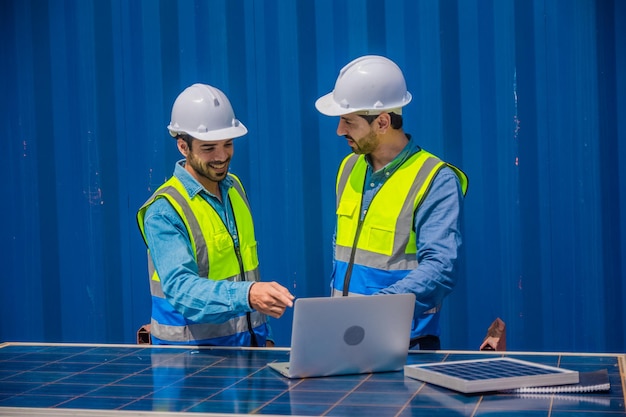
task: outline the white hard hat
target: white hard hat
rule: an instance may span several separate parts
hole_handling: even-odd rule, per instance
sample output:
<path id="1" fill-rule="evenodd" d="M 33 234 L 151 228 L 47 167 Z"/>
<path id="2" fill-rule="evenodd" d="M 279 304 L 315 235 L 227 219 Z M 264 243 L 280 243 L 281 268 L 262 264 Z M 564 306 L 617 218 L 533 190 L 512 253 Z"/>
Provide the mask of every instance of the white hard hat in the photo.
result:
<path id="1" fill-rule="evenodd" d="M 184 133 L 203 141 L 219 141 L 239 137 L 247 134 L 247 128 L 236 118 L 229 100 L 221 90 L 206 84 L 193 84 L 180 93 L 174 103 L 171 114 L 171 121 L 167 128 L 174 138 L 179 134 Z"/>
<path id="2" fill-rule="evenodd" d="M 333 91 L 319 98 L 315 104 L 318 111 L 325 115 L 336 116 L 356 112 L 366 112 L 370 114 L 377 114 L 386 110 L 397 110 L 408 104 L 412 98 L 411 94 L 407 91 L 405 80 L 401 70 L 393 61 L 381 56 L 370 55 L 358 58 L 346 65 L 340 72 Z"/>

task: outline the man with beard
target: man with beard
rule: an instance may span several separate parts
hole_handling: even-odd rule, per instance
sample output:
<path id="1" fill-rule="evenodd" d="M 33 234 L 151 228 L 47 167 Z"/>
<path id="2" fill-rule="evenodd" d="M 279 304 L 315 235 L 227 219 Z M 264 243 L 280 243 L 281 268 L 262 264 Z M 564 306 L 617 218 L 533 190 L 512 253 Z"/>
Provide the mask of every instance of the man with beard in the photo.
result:
<path id="1" fill-rule="evenodd" d="M 293 302 L 293 296 L 286 288 L 275 282 L 260 282 L 253 221 L 245 191 L 239 179 L 228 171 L 234 148 L 234 139 L 247 134 L 247 129 L 235 116 L 228 98 L 217 88 L 203 84 L 194 84 L 183 91 L 174 103 L 168 129 L 184 159 L 176 163 L 173 177 L 164 183 L 139 210 L 137 217 L 140 230 L 148 249 L 148 266 L 152 299 L 151 338 L 153 344 L 215 345 L 222 346 L 273 346 L 267 315 L 278 319 Z"/>
<path id="2" fill-rule="evenodd" d="M 333 91 L 316 100 L 316 107 L 322 114 L 340 117 L 336 134 L 345 137 L 353 152 L 340 163 L 336 184 L 336 226 L 334 240 L 334 265 L 332 279 L 332 296 L 414 293 L 416 297 L 410 345 L 411 349 L 440 350 L 439 318 L 442 301 L 456 285 L 459 250 L 461 244 L 460 219 L 463 198 L 467 188 L 467 177 L 462 171 L 422 149 L 411 136 L 403 131 L 402 108 L 411 101 L 402 72 L 394 62 L 382 56 L 363 56 L 352 61 L 341 70 Z"/>

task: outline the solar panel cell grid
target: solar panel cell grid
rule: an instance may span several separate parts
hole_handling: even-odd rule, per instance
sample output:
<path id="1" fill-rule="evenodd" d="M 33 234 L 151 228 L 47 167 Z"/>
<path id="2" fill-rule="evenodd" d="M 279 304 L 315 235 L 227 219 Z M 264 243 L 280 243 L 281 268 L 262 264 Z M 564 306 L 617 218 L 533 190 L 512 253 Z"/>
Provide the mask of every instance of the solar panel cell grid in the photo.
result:
<path id="1" fill-rule="evenodd" d="M 611 392 L 593 396 L 596 401 L 585 401 L 581 395 L 568 402 L 560 398 L 527 398 L 503 393 L 484 395 L 466 395 L 404 376 L 403 372 L 395 372 L 293 380 L 286 379 L 267 367 L 267 362 L 284 360 L 288 352 L 280 349 L 223 349 L 171 348 L 127 346 L 2 344 L 0 348 L 0 415 L 7 416 L 27 415 L 34 416 L 84 415 L 119 416 L 119 411 L 139 412 L 143 415 L 184 412 L 210 415 L 227 414 L 318 415 L 367 415 L 404 417 L 414 415 L 480 415 L 494 411 L 515 410 L 517 417 L 541 414 L 565 416 L 583 412 L 596 416 L 626 416 L 619 363 L 624 355 L 568 356 L 555 355 L 533 356 L 531 360 L 547 364 L 565 363 L 569 369 L 586 370 L 600 367 L 608 369 L 612 385 Z M 416 353 L 409 354 L 408 364 L 420 365 L 490 358 L 490 354 L 432 352 Z"/>
<path id="2" fill-rule="evenodd" d="M 490 362 L 486 363 L 480 362 L 473 363 L 469 362 L 446 366 L 444 372 L 446 375 L 453 376 L 469 380 L 473 380 L 492 379 L 510 377 L 540 375 L 544 375 L 554 373 L 553 371 L 533 366 L 508 362 L 499 361 L 497 362 Z M 436 370 L 434 366 L 429 369 Z"/>

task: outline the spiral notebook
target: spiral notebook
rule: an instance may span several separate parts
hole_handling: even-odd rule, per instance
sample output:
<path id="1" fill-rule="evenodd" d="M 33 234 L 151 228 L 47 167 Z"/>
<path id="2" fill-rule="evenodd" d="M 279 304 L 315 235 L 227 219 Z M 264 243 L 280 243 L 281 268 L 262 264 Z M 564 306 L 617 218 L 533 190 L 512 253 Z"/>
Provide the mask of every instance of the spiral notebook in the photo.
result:
<path id="1" fill-rule="evenodd" d="M 525 387 L 515 389 L 508 391 L 513 393 L 526 394 L 563 393 L 580 393 L 603 392 L 610 391 L 610 383 L 607 369 L 602 369 L 602 370 L 587 372 L 579 372 L 579 382 L 575 384 L 571 384 L 551 386 Z"/>

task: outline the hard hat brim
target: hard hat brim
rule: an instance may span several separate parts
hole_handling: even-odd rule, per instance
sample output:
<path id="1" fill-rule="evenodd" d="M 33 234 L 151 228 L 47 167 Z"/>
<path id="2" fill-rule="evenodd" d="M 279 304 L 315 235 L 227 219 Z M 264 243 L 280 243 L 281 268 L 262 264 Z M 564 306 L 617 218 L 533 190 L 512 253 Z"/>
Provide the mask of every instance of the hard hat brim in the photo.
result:
<path id="1" fill-rule="evenodd" d="M 173 129 L 171 125 L 167 125 L 171 136 L 176 137 L 177 134 L 183 133 L 187 134 L 196 139 L 203 141 L 222 141 L 237 138 L 246 135 L 248 131 L 243 123 L 239 122 L 237 126 L 206 132 L 198 132 L 182 131 Z"/>
<path id="2" fill-rule="evenodd" d="M 337 104 L 333 97 L 333 91 L 315 100 L 315 105 L 316 109 L 321 113 L 328 116 L 339 116 L 359 111 L 359 109 L 356 109 L 343 107 Z"/>
<path id="3" fill-rule="evenodd" d="M 374 111 L 379 113 L 390 110 L 405 107 L 412 99 L 411 95 L 407 90 L 406 94 L 406 98 L 404 102 L 399 104 L 395 103 L 391 106 L 387 107 L 387 106 L 379 108 L 367 108 L 365 107 L 361 108 L 345 107 L 338 105 L 334 98 L 334 92 L 331 92 L 317 99 L 315 103 L 316 109 L 321 113 L 328 116 L 340 116 L 352 113 L 364 111 Z M 371 114 L 377 114 L 376 112 Z"/>

